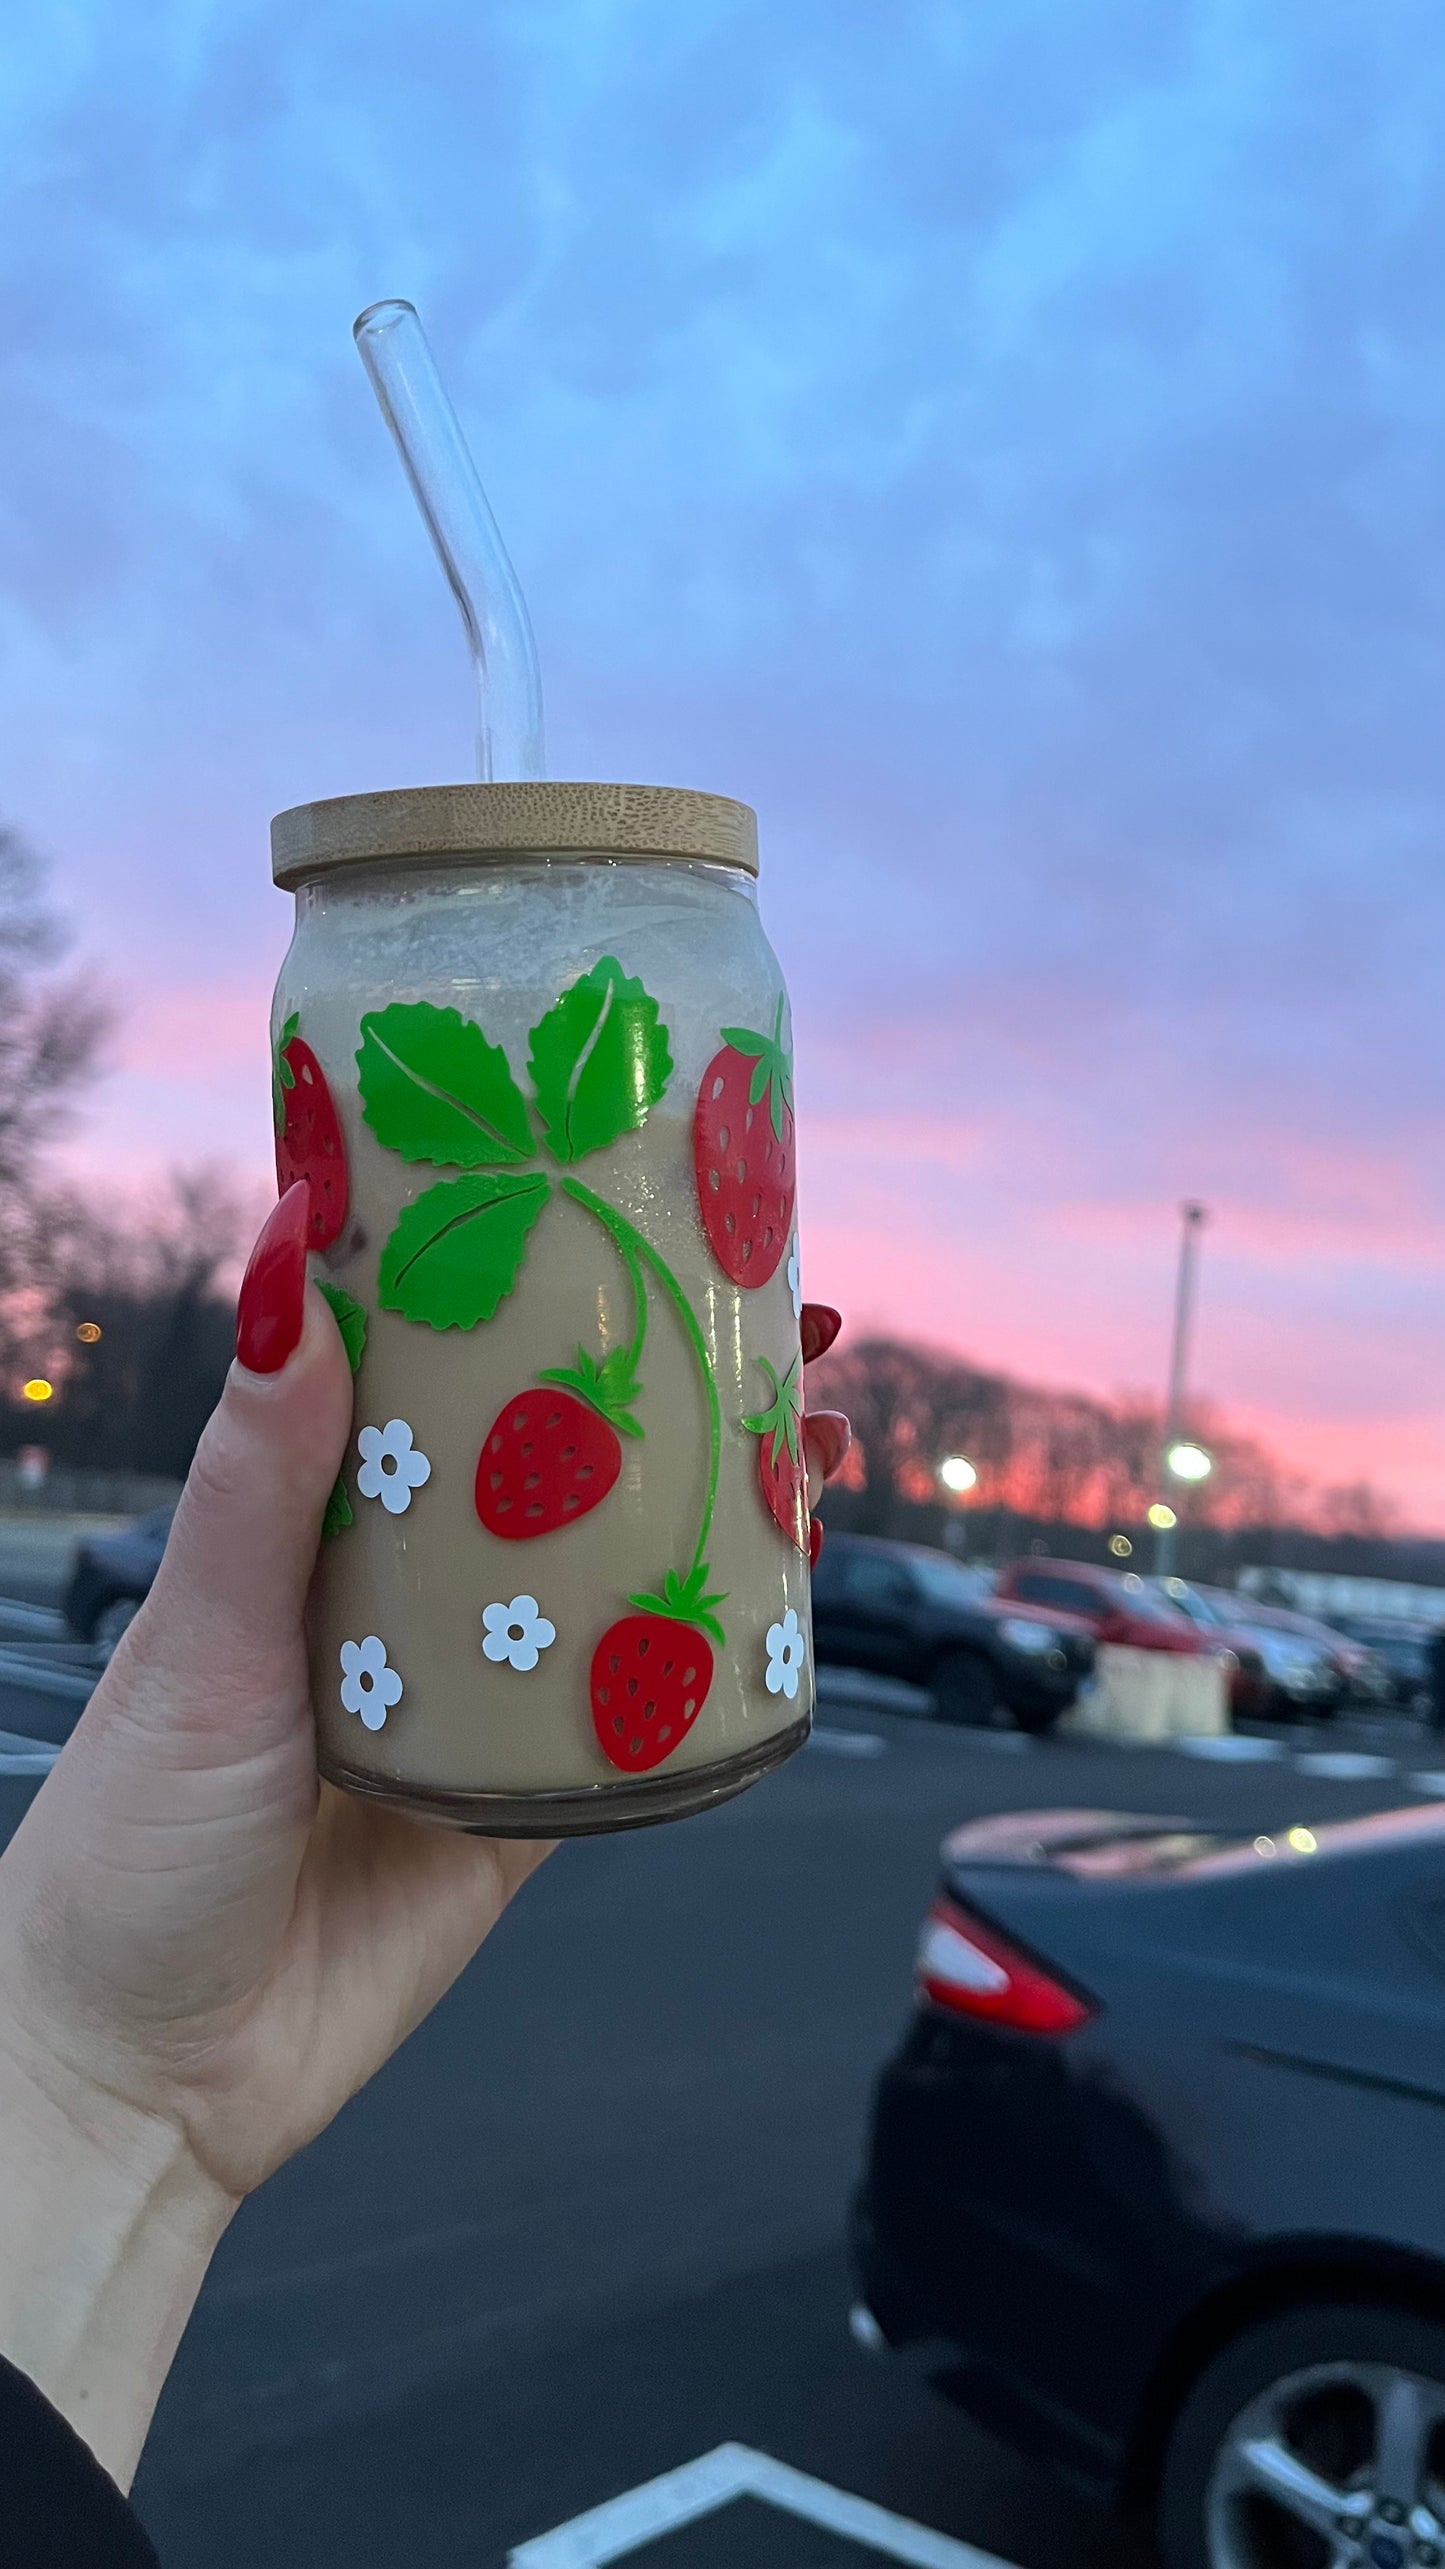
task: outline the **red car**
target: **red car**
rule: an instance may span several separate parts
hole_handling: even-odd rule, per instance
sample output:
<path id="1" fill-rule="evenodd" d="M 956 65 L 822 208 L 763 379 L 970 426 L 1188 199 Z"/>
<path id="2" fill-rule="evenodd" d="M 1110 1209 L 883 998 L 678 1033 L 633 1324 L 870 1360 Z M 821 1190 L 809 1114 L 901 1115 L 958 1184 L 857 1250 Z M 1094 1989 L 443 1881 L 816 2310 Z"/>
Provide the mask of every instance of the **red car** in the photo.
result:
<path id="1" fill-rule="evenodd" d="M 1007 1566 L 997 1579 L 997 1596 L 1066 1611 L 1087 1621 L 1098 1642 L 1193 1655 L 1212 1654 L 1225 1660 L 1233 1711 L 1258 1710 L 1265 1690 L 1264 1664 L 1244 1633 L 1204 1630 L 1139 1575 L 1082 1563 L 1031 1556 Z"/>

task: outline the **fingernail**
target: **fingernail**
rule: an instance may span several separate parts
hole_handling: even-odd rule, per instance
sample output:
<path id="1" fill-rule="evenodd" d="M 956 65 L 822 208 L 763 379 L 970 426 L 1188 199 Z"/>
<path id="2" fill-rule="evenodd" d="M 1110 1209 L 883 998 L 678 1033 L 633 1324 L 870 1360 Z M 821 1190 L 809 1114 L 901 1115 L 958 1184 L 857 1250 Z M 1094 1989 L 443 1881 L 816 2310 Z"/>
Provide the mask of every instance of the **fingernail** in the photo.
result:
<path id="1" fill-rule="evenodd" d="M 809 1302 L 804 1304 L 800 1323 L 803 1358 L 805 1362 L 810 1362 L 825 1353 L 837 1339 L 843 1325 L 841 1313 L 829 1306 Z"/>
<path id="2" fill-rule="evenodd" d="M 816 1566 L 820 1554 L 823 1547 L 825 1529 L 822 1520 L 816 1516 L 811 1519 L 809 1541 L 809 1555 L 810 1569 Z"/>
<path id="3" fill-rule="evenodd" d="M 835 1411 L 808 1412 L 805 1421 L 805 1442 L 821 1466 L 825 1480 L 834 1477 L 848 1453 L 851 1442 L 851 1426 L 845 1415 Z"/>
<path id="4" fill-rule="evenodd" d="M 310 1210 L 309 1184 L 300 1178 L 290 1186 L 271 1213 L 258 1238 L 245 1271 L 238 1300 L 236 1354 L 240 1363 L 253 1372 L 270 1375 L 280 1371 L 300 1340 L 305 1312 L 307 1238 Z"/>

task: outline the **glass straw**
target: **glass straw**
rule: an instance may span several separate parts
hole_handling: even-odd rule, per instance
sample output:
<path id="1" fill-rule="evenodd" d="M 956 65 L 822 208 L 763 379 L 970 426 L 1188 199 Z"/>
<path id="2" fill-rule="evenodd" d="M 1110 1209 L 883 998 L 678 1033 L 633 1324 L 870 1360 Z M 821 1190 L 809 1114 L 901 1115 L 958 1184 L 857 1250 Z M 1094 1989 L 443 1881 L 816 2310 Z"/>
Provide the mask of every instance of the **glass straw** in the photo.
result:
<path id="1" fill-rule="evenodd" d="M 525 601 L 451 402 L 447 396 L 416 310 L 407 300 L 384 300 L 365 309 L 352 326 L 357 345 L 465 627 L 478 691 L 477 774 L 482 781 L 535 780 L 545 776 L 542 700 L 536 648 Z"/>

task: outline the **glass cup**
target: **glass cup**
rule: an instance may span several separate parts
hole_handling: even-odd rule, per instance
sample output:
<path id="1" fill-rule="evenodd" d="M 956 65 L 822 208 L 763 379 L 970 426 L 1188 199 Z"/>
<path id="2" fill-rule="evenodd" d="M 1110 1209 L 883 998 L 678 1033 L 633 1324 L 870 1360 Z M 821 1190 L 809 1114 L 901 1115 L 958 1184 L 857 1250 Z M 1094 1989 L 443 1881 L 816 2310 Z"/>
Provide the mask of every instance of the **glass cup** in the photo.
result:
<path id="1" fill-rule="evenodd" d="M 812 1698 L 790 1025 L 786 989 L 756 911 L 756 821 L 745 805 L 685 791 L 605 785 L 499 784 L 363 795 L 296 808 L 273 823 L 273 873 L 296 897 L 295 932 L 278 983 L 271 1042 L 278 1181 L 310 1184 L 312 1275 L 335 1311 L 355 1379 L 354 1433 L 330 1503 L 308 1617 L 321 1772 L 346 1789 L 471 1830 L 531 1836 L 611 1830 L 695 1812 L 733 1794 L 786 1758 L 807 1736 Z"/>

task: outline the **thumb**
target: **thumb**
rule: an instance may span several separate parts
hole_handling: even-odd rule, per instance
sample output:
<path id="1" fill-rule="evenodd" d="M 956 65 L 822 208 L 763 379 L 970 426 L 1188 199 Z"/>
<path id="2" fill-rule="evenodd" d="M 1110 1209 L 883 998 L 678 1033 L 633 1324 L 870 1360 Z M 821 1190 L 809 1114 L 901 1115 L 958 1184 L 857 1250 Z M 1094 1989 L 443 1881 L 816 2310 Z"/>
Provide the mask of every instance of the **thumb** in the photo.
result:
<path id="1" fill-rule="evenodd" d="M 197 1690 L 196 1715 L 204 1721 L 204 1698 L 264 1691 L 294 1664 L 305 1595 L 315 1560 L 326 1502 L 345 1452 L 352 1413 L 351 1373 L 334 1315 L 305 1278 L 310 1189 L 298 1181 L 274 1208 L 258 1240 L 243 1281 L 238 1310 L 238 1352 L 220 1402 L 201 1438 L 152 1592 L 122 1642 L 126 1675 L 157 1674 Z"/>

